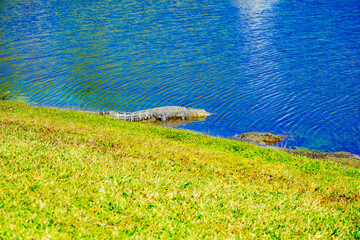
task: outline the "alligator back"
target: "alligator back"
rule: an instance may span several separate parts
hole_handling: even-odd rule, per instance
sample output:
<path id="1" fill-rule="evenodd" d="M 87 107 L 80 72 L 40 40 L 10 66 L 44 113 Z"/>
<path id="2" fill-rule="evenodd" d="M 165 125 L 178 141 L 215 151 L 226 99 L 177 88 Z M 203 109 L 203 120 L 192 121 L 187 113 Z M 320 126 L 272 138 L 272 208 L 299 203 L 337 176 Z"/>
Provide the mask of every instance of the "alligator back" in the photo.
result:
<path id="1" fill-rule="evenodd" d="M 113 112 L 115 111 L 100 112 L 101 115 L 109 115 L 116 118 L 127 121 L 135 121 L 156 120 L 160 120 L 165 121 L 169 119 L 180 118 L 180 119 L 199 118 L 209 116 L 213 114 L 209 113 L 202 109 L 198 109 L 188 108 L 176 106 L 164 106 L 166 107 L 161 107 L 145 110 L 134 112 Z"/>

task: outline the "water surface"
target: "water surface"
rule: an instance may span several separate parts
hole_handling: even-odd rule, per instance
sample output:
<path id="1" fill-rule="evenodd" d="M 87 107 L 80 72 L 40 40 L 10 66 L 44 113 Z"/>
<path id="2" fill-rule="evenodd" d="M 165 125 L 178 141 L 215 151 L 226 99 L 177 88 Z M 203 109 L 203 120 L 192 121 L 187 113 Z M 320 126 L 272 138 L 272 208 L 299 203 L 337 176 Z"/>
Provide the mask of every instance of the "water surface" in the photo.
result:
<path id="1" fill-rule="evenodd" d="M 142 0 L 122 1 L 105 1 L 87 0 L 77 1 L 1 0 L 0 5 L 0 98 L 20 98 L 34 105 L 67 108 L 83 108 L 91 110 L 103 110 L 132 111 L 161 106 L 176 105 L 205 109 L 218 114 L 203 121 L 192 122 L 178 127 L 192 130 L 216 136 L 228 137 L 243 132 L 266 131 L 287 136 L 287 146 L 296 146 L 325 151 L 349 151 L 360 155 L 360 2 L 356 0 L 338 0 L 298 1 L 262 0 L 146 1 Z"/>

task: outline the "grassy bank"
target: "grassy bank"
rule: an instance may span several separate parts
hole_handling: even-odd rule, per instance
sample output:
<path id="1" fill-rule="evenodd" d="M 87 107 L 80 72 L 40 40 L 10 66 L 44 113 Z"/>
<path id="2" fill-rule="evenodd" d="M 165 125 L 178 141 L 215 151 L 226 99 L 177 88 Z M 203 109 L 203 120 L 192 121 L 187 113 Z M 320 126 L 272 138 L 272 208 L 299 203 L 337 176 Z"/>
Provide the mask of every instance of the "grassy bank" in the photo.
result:
<path id="1" fill-rule="evenodd" d="M 293 156 L 283 151 L 258 147 L 254 145 L 166 128 L 151 126 L 141 123 L 132 123 L 94 114 L 45 108 L 34 108 L 24 103 L 2 101 L 0 108 L 0 238 L 120 238 L 124 237 L 141 238 L 230 238 L 321 238 L 360 239 L 360 170 L 353 168 L 346 168 L 336 163 Z"/>

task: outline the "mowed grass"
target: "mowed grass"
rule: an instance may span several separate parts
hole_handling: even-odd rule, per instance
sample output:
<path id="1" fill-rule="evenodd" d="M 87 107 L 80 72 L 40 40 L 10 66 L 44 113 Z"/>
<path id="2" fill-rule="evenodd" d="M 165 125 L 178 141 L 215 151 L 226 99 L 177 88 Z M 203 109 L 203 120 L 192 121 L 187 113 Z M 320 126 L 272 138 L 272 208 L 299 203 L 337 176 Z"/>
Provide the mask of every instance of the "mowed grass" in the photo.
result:
<path id="1" fill-rule="evenodd" d="M 107 238 L 166 239 L 197 239 L 202 238 L 215 239 L 302 239 L 306 238 L 335 239 L 360 239 L 360 170 L 353 168 L 347 168 L 332 162 L 293 156 L 276 149 L 263 148 L 248 144 L 174 129 L 152 126 L 142 123 L 129 123 L 106 116 L 80 112 L 34 107 L 21 102 L 1 101 L 0 109 L 0 238 L 49 239 Z"/>

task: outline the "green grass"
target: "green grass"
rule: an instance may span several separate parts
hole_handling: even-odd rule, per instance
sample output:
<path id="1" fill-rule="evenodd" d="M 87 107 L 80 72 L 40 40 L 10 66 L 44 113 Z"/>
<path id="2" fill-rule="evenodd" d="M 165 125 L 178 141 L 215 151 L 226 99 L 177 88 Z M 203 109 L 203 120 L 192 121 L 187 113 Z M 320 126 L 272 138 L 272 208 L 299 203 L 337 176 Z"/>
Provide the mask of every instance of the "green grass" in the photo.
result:
<path id="1" fill-rule="evenodd" d="M 245 143 L 167 128 L 152 126 L 142 123 L 131 123 L 94 114 L 45 108 L 35 108 L 21 102 L 0 101 L 0 238 L 53 239 L 91 238 L 180 239 L 216 238 L 221 239 L 300 239 L 309 238 L 332 239 L 360 239 L 360 170 L 353 168 L 347 168 L 333 162 L 298 157 L 276 149 L 263 148 Z"/>

